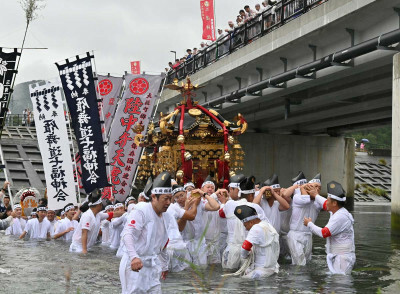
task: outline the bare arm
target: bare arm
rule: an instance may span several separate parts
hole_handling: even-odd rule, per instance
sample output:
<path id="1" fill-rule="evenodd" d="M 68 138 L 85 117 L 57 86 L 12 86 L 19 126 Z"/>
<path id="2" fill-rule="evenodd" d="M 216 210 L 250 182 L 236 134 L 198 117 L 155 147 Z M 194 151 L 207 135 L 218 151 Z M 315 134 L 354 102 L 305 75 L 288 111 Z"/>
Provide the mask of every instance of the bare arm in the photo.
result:
<path id="1" fill-rule="evenodd" d="M 210 211 L 215 211 L 219 210 L 220 206 L 218 202 L 212 197 L 206 194 L 205 197 L 208 202 L 205 205 L 205 210 Z"/>
<path id="2" fill-rule="evenodd" d="M 87 252 L 87 238 L 88 230 L 84 229 L 82 229 L 82 234 L 81 238 L 82 242 L 82 253 L 86 254 Z"/>
<path id="3" fill-rule="evenodd" d="M 281 211 L 285 211 L 289 209 L 290 207 L 289 203 L 281 196 L 272 189 L 271 190 L 272 194 L 274 197 L 279 203 L 280 204 L 279 209 Z"/>
<path id="4" fill-rule="evenodd" d="M 25 231 L 20 235 L 19 239 L 22 239 L 26 236 L 27 232 Z"/>
<path id="5" fill-rule="evenodd" d="M 262 187 L 259 191 L 258 195 L 254 198 L 253 203 L 260 205 L 261 205 L 261 201 L 264 193 L 265 193 L 266 190 L 271 190 L 269 186 L 266 186 Z"/>

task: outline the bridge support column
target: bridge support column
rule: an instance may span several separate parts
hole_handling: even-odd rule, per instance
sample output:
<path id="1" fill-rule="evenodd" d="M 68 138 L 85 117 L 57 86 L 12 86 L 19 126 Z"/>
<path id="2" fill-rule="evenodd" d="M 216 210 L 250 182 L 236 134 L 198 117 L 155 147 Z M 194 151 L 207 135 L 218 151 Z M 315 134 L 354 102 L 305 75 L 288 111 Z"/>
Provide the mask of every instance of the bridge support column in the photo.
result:
<path id="1" fill-rule="evenodd" d="M 256 178 L 256 182 L 263 182 L 275 172 L 279 177 L 281 186 L 286 187 L 291 186 L 291 180 L 301 169 L 305 174 L 308 180 L 312 178 L 318 173 L 322 174 L 322 190 L 321 194 L 326 196 L 327 191 L 326 186 L 327 182 L 334 180 L 341 183 L 346 191 L 348 200 L 347 208 L 352 210 L 354 205 L 354 177 L 355 143 L 354 138 L 311 136 L 275 135 L 256 133 L 246 133 L 240 137 L 240 142 L 245 153 L 245 164 L 243 173 L 247 175 L 254 175 Z"/>
<path id="2" fill-rule="evenodd" d="M 393 94 L 392 103 L 392 174 L 391 197 L 392 223 L 392 232 L 396 232 L 396 234 L 400 234 L 400 52 L 393 56 L 393 89 L 392 96 Z"/>

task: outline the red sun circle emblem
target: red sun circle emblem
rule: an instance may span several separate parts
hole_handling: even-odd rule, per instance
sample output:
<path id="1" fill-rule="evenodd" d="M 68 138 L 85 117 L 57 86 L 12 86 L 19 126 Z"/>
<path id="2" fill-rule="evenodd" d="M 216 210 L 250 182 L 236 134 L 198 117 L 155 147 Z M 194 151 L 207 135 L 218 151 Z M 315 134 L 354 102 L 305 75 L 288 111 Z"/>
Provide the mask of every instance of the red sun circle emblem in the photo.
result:
<path id="1" fill-rule="evenodd" d="M 132 80 L 129 86 L 131 92 L 135 95 L 141 95 L 145 94 L 148 90 L 149 88 L 149 84 L 147 80 L 143 78 L 137 78 L 133 80 Z"/>
<path id="2" fill-rule="evenodd" d="M 135 224 L 135 220 L 131 220 L 131 224 Z"/>
<path id="3" fill-rule="evenodd" d="M 108 79 L 104 79 L 99 82 L 97 89 L 98 93 L 102 96 L 108 95 L 112 90 L 113 89 L 113 85 L 111 81 Z"/>

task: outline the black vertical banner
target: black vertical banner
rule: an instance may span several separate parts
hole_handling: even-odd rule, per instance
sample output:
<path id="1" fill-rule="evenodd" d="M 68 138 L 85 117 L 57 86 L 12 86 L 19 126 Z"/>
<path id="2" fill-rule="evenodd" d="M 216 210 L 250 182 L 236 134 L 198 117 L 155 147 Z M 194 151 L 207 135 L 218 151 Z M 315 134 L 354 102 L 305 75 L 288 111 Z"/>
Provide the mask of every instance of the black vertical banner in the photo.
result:
<path id="1" fill-rule="evenodd" d="M 3 48 L 0 48 L 0 135 L 6 118 L 8 107 L 9 100 L 11 96 L 12 91 L 13 79 L 15 78 L 16 70 L 15 70 L 17 62 L 17 57 L 21 54 L 15 49 L 9 53 L 3 52 Z"/>
<path id="2" fill-rule="evenodd" d="M 82 178 L 82 184 L 87 194 L 98 188 L 102 188 L 108 185 L 106 170 L 105 157 L 99 112 L 91 60 L 91 56 L 80 59 L 61 65 L 56 64 L 58 68 L 65 95 L 71 118 L 71 122 L 76 136 L 81 160 Z"/>

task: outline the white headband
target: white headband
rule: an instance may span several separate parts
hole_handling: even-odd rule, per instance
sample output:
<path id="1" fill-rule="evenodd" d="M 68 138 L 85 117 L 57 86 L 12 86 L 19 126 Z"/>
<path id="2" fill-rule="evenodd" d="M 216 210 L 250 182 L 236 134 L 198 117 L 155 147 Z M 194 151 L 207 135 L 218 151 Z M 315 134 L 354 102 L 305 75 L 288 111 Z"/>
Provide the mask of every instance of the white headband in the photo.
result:
<path id="1" fill-rule="evenodd" d="M 123 203 L 118 203 L 114 205 L 113 208 L 115 209 L 121 207 L 125 206 L 124 205 Z"/>
<path id="2" fill-rule="evenodd" d="M 90 201 L 88 205 L 90 206 L 88 207 L 93 206 L 94 206 L 102 203 L 102 199 L 100 198 L 98 198 L 100 199 L 93 203 L 91 202 Z"/>
<path id="3" fill-rule="evenodd" d="M 108 209 L 112 209 L 115 207 L 112 205 L 107 205 L 105 208 L 106 212 Z"/>
<path id="4" fill-rule="evenodd" d="M 302 179 L 297 181 L 292 185 L 300 185 L 308 183 L 307 182 L 307 180 L 306 179 Z"/>
<path id="5" fill-rule="evenodd" d="M 253 215 L 251 216 L 250 216 L 242 220 L 241 219 L 242 223 L 244 223 L 250 221 L 254 219 L 259 218 L 259 216 L 257 215 Z"/>
<path id="6" fill-rule="evenodd" d="M 131 196 L 129 196 L 125 201 L 125 206 L 127 206 L 127 205 L 130 200 L 135 200 L 135 198 Z"/>
<path id="7" fill-rule="evenodd" d="M 139 197 L 142 196 L 147 200 L 149 200 L 149 197 L 145 195 L 147 194 L 143 193 L 145 192 L 141 192 L 139 195 Z"/>
<path id="8" fill-rule="evenodd" d="M 32 211 L 31 214 L 32 215 L 37 215 L 37 212 Z"/>
<path id="9" fill-rule="evenodd" d="M 186 187 L 191 187 L 195 188 L 195 185 L 191 182 L 187 182 L 189 183 L 184 184 L 184 189 L 188 188 Z"/>
<path id="10" fill-rule="evenodd" d="M 151 191 L 152 194 L 157 194 L 155 195 L 162 194 L 172 194 L 172 188 L 164 187 L 161 187 L 157 188 L 153 188 Z"/>
<path id="11" fill-rule="evenodd" d="M 321 183 L 321 180 L 317 179 L 313 179 L 308 182 L 310 183 Z"/>
<path id="12" fill-rule="evenodd" d="M 67 206 L 64 210 L 63 209 L 64 213 L 69 211 L 70 210 L 74 208 L 74 205 L 69 205 L 71 206 Z"/>
<path id="13" fill-rule="evenodd" d="M 20 204 L 15 204 L 13 208 L 14 210 L 18 208 L 19 208 L 23 209 L 22 208 Z"/>
<path id="14" fill-rule="evenodd" d="M 39 207 L 38 206 L 37 211 L 47 211 L 47 208 L 45 207 Z"/>
<path id="15" fill-rule="evenodd" d="M 328 197 L 338 201 L 344 202 L 346 201 L 346 197 L 341 198 L 335 195 L 331 194 L 328 193 Z"/>
<path id="16" fill-rule="evenodd" d="M 207 181 L 203 182 L 203 183 L 201 187 L 203 188 L 205 185 L 210 184 L 212 184 L 215 188 L 215 186 L 214 182 L 210 181 Z"/>
<path id="17" fill-rule="evenodd" d="M 255 189 L 251 189 L 253 190 L 241 190 L 241 194 L 250 194 L 255 193 Z"/>
<path id="18" fill-rule="evenodd" d="M 277 189 L 281 188 L 280 185 L 281 184 L 274 184 L 270 186 L 272 189 Z"/>
<path id="19" fill-rule="evenodd" d="M 240 189 L 240 183 L 233 183 L 235 182 L 231 183 L 227 186 L 229 187 L 236 188 Z"/>
<path id="20" fill-rule="evenodd" d="M 179 187 L 177 188 L 173 190 L 172 191 L 173 196 L 174 195 L 179 192 L 183 192 L 186 190 L 182 187 Z"/>

